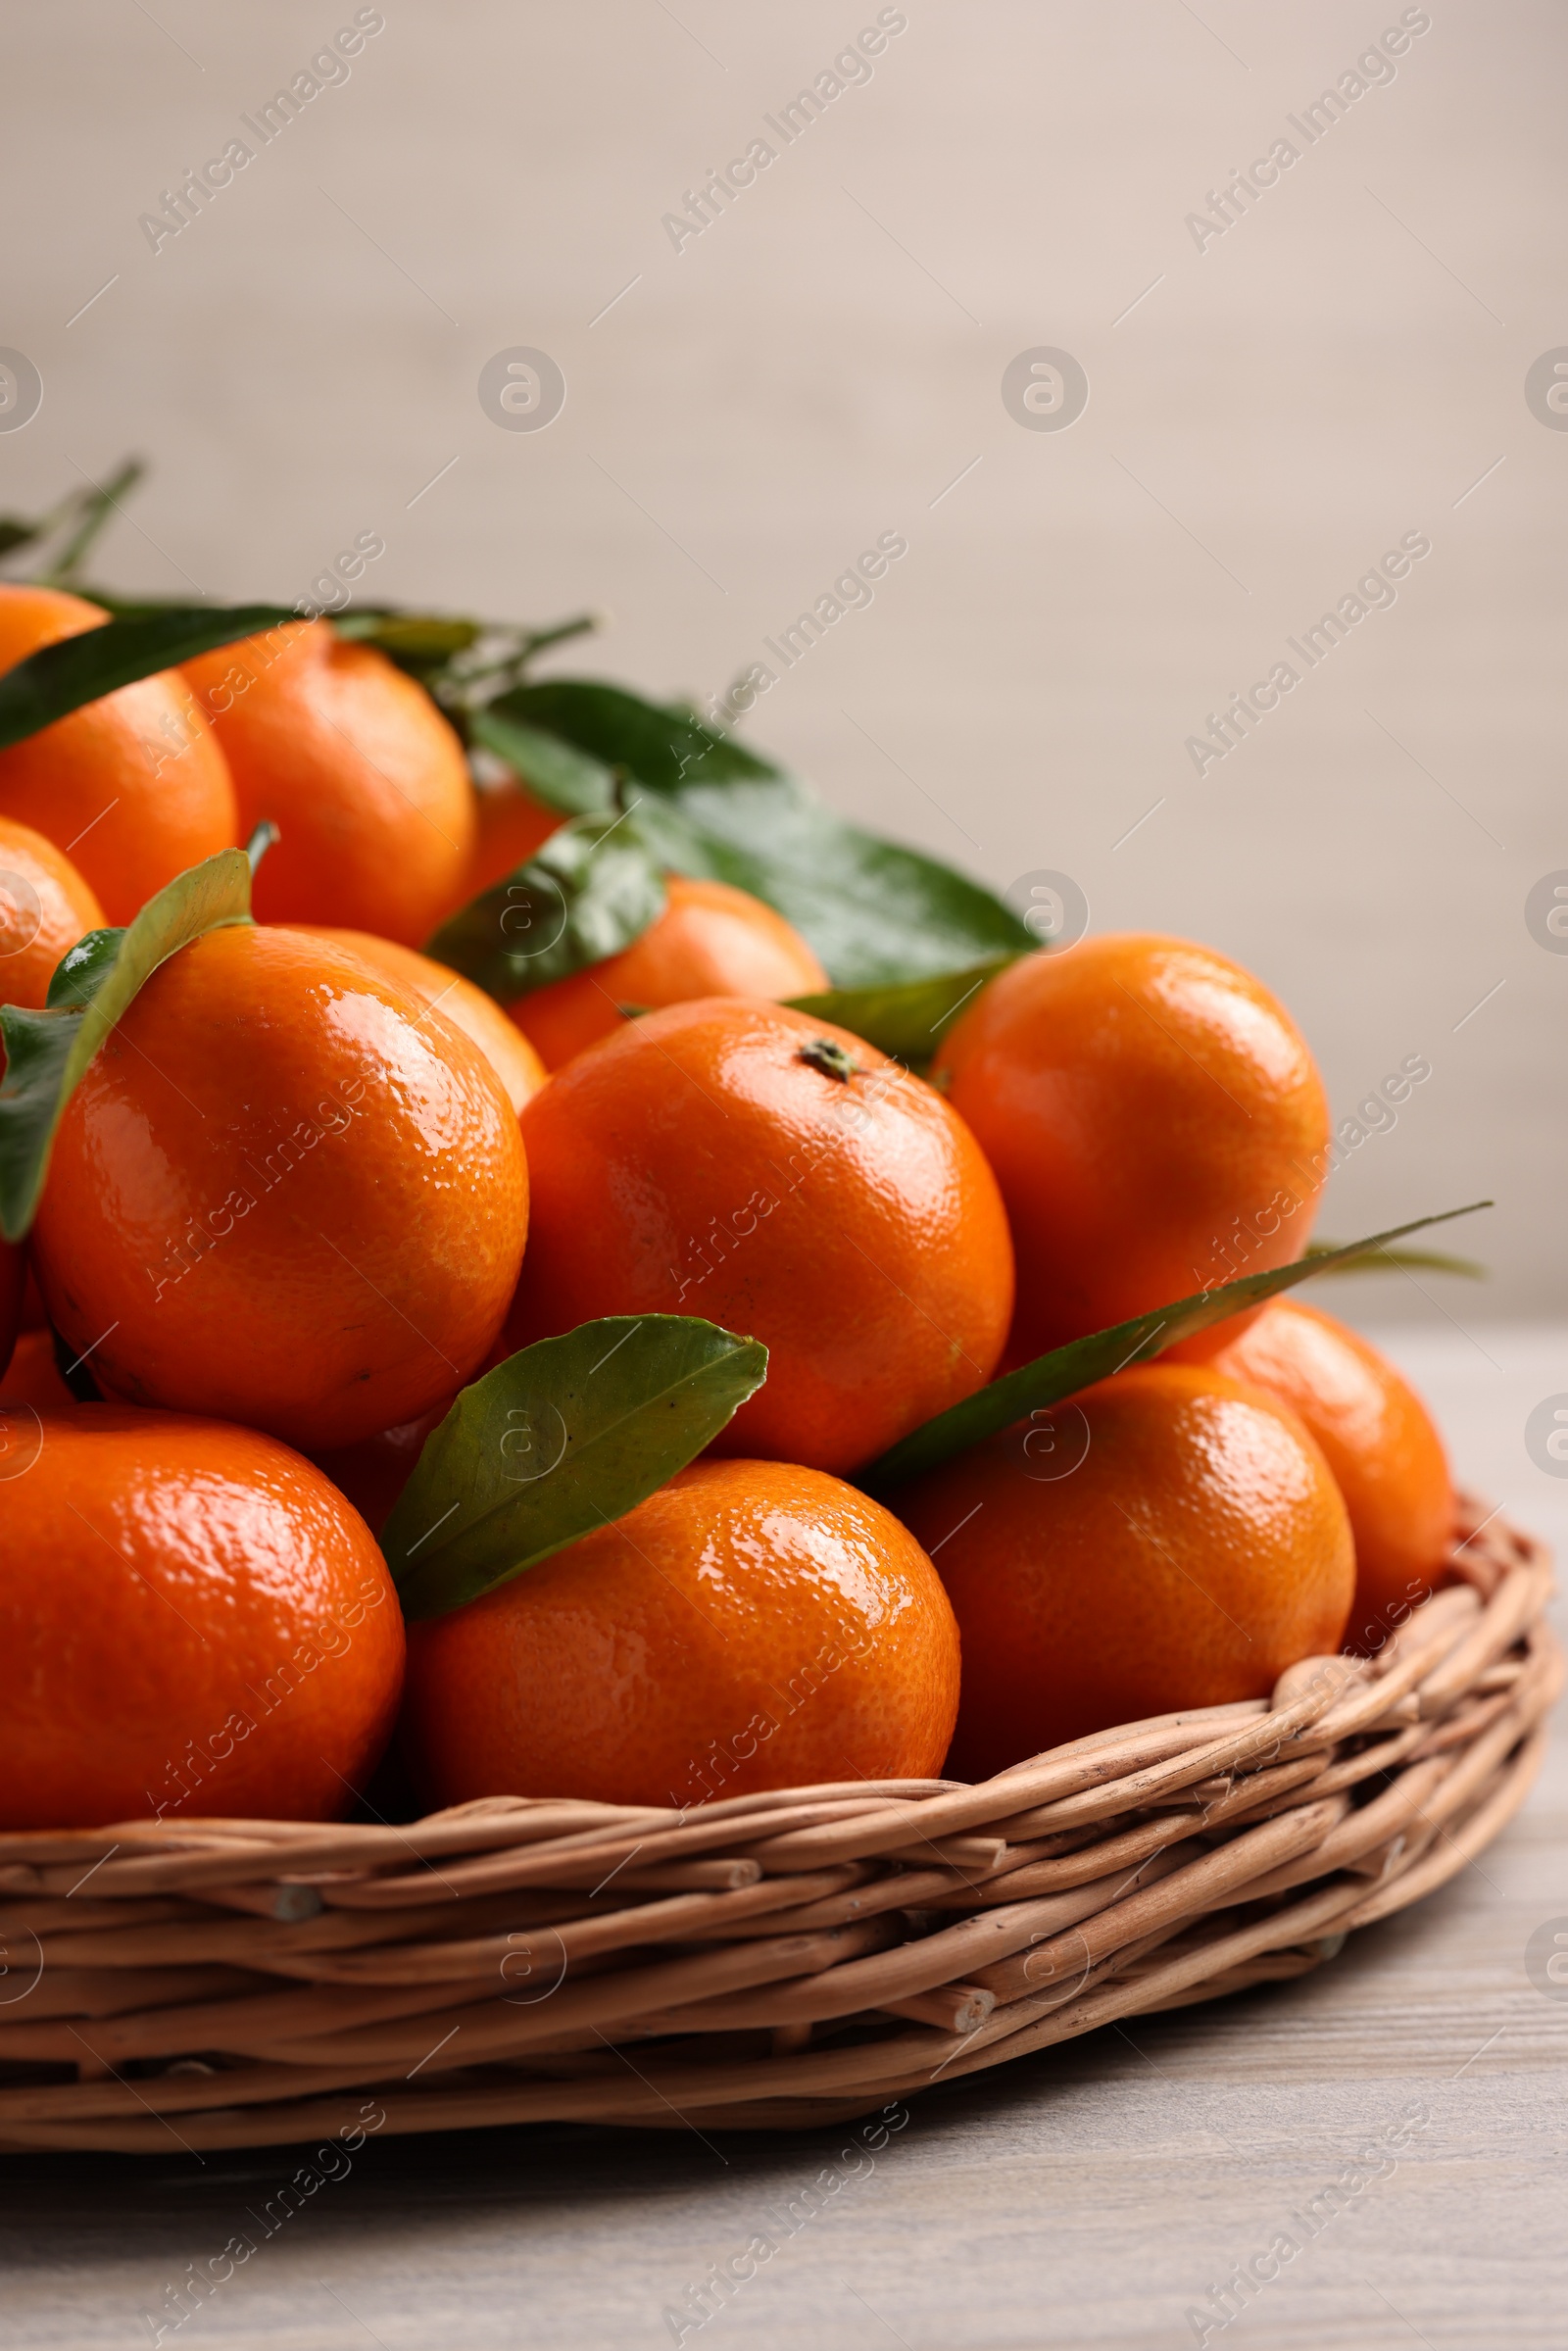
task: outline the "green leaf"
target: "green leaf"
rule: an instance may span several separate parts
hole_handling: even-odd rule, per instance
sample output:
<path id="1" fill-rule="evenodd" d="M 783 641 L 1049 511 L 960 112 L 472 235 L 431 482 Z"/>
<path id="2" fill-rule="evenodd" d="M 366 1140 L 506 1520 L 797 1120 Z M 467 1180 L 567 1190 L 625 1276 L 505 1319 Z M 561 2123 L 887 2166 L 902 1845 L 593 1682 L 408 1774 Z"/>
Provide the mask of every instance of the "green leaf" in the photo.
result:
<path id="1" fill-rule="evenodd" d="M 863 1471 L 855 1482 L 879 1495 L 1008 1427 L 1032 1411 L 1054 1404 L 1136 1362 L 1147 1361 L 1201 1330 L 1345 1261 L 1414 1232 L 1494 1204 L 1485 1200 L 1411 1223 L 1315 1256 L 1310 1253 L 1286 1265 L 1246 1276 L 1072 1342 L 1004 1376 L 916 1429 Z"/>
<path id="2" fill-rule="evenodd" d="M 337 635 L 346 641 L 368 643 L 390 655 L 417 661 L 443 661 L 472 646 L 484 632 L 484 624 L 474 619 L 382 610 L 371 610 L 338 614 L 327 613 Z"/>
<path id="3" fill-rule="evenodd" d="M 84 601 L 99 607 L 115 618 L 149 618 L 192 611 L 188 596 L 133 596 L 99 584 L 72 581 L 70 590 Z M 197 609 L 203 611 L 222 609 L 202 607 Z M 291 616 L 300 617 L 297 610 Z"/>
<path id="4" fill-rule="evenodd" d="M 649 794 L 639 806 L 639 825 L 663 865 L 685 874 L 725 881 L 754 893 L 785 916 L 811 944 L 838 989 L 872 989 L 945 975 L 989 959 L 1031 952 L 1039 945 L 1016 916 L 987 889 L 935 860 L 863 832 L 832 813 L 791 778 L 690 785 L 665 795 Z"/>
<path id="5" fill-rule="evenodd" d="M 73 711 L 145 676 L 165 670 L 207 651 L 299 617 L 290 609 L 261 604 L 229 608 L 178 607 L 147 616 L 117 619 L 42 648 L 0 676 L 0 749 L 9 748 Z"/>
<path id="6" fill-rule="evenodd" d="M 326 615 L 342 639 L 373 646 L 428 691 L 466 742 L 471 739 L 471 721 L 489 703 L 521 682 L 531 661 L 542 651 L 598 627 L 601 616 L 590 612 L 540 627 L 497 622 L 475 616 L 402 611 L 394 607 L 377 605 L 339 610 Z"/>
<path id="7" fill-rule="evenodd" d="M 731 737 L 719 735 L 687 710 L 659 706 L 620 688 L 596 680 L 558 678 L 510 691 L 494 706 L 503 714 L 564 738 L 609 767 L 619 767 L 656 792 L 673 791 L 686 781 L 777 776 L 778 767 L 746 750 Z"/>
<path id="8" fill-rule="evenodd" d="M 560 737 L 508 715 L 497 703 L 474 711 L 469 718 L 469 736 L 512 768 L 537 799 L 571 815 L 613 809 L 617 802 L 612 771 Z"/>
<path id="9" fill-rule="evenodd" d="M 766 1377 L 766 1347 L 693 1316 L 608 1317 L 525 1347 L 465 1390 L 426 1443 L 412 1477 L 381 1533 L 381 1543 L 408 1617 L 437 1616 L 477 1597 L 626 1512 L 668 1481 L 712 1440 Z"/>
<path id="10" fill-rule="evenodd" d="M 491 706 L 505 716 L 556 734 L 647 788 L 639 803 L 639 827 L 666 869 L 743 887 L 784 915 L 813 946 L 838 989 L 870 989 L 942 975 L 1039 946 L 1018 917 L 984 887 L 931 858 L 861 832 L 820 805 L 803 783 L 684 710 L 661 706 L 602 681 L 563 678 L 517 688 Z"/>
<path id="11" fill-rule="evenodd" d="M 1333 1254 L 1338 1260 L 1330 1270 L 1339 1275 L 1402 1269 L 1435 1271 L 1476 1280 L 1490 1279 L 1490 1269 L 1477 1260 L 1425 1249 L 1389 1249 L 1370 1246 L 1348 1255 L 1344 1253 L 1344 1245 L 1315 1241 L 1308 1244 L 1305 1253 L 1309 1259 Z"/>
<path id="12" fill-rule="evenodd" d="M 0 1038 L 7 1060 L 0 1090 L 0 1233 L 14 1243 L 26 1234 L 36 1210 L 56 1131 L 67 1102 L 103 1042 L 153 971 L 179 949 L 213 929 L 251 921 L 251 867 L 245 851 L 229 848 L 183 873 L 147 903 L 127 929 L 94 931 L 68 953 L 51 980 L 45 1010 L 0 1006 Z"/>
<path id="13" fill-rule="evenodd" d="M 990 979 L 1017 957 L 1002 955 L 959 971 L 890 987 L 836 990 L 790 1000 L 790 1007 L 844 1028 L 910 1066 L 922 1065 L 930 1059 L 949 1028 Z"/>
<path id="14" fill-rule="evenodd" d="M 629 815 L 616 818 L 597 814 L 578 817 L 552 834 L 531 858 L 450 919 L 425 946 L 426 955 L 455 969 L 505 1004 L 621 951 L 639 936 L 664 907 L 665 892 L 660 871 Z"/>
<path id="15" fill-rule="evenodd" d="M 45 996 L 48 1009 L 84 1010 L 117 960 L 127 931 L 122 927 L 92 930 L 69 950 L 53 973 Z"/>
<path id="16" fill-rule="evenodd" d="M 30 520 L 20 516 L 4 515 L 0 517 L 0 560 L 21 548 L 34 543 L 45 535 L 51 523 L 49 518 Z"/>

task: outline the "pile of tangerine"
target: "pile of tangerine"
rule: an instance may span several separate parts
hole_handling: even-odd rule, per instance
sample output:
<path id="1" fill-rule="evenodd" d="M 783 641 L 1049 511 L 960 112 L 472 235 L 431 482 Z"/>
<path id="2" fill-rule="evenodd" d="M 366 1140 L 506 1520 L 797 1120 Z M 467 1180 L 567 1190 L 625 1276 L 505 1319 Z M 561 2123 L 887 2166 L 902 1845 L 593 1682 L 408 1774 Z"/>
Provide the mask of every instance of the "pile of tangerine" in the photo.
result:
<path id="1" fill-rule="evenodd" d="M 267 819 L 280 830 L 256 878 L 255 924 L 209 931 L 156 968 L 70 1096 L 27 1248 L 0 1251 L 0 1397 L 42 1435 L 0 1480 L 0 1826 L 43 1829 L 185 1814 L 320 1819 L 344 1814 L 392 1747 L 424 1805 L 508 1793 L 662 1804 L 859 1777 L 980 1776 L 1114 1722 L 1264 1694 L 1296 1659 L 1378 1641 L 1443 1571 L 1453 1512 L 1444 1446 L 1419 1399 L 1370 1345 L 1326 1314 L 1284 1299 L 1229 1321 L 914 1480 L 884 1508 L 849 1481 L 899 1439 L 1013 1365 L 1200 1287 L 1227 1235 L 1246 1232 L 1251 1271 L 1303 1253 L 1331 1142 L 1324 1091 L 1302 1036 L 1256 979 L 1204 946 L 1132 933 L 1011 962 L 948 1031 L 928 1079 L 781 1002 L 827 986 L 812 949 L 775 911 L 736 888 L 670 877 L 665 911 L 623 953 L 503 1006 L 416 950 L 442 921 L 532 853 L 559 820 L 518 779 L 476 795 L 458 737 L 421 687 L 318 620 L 114 692 L 0 756 L 0 860 L 38 910 L 0 967 L 0 997 L 35 1008 L 72 945 Z M 766 1342 L 768 1377 L 704 1455 L 631 1510 L 470 1603 L 406 1628 L 376 1538 L 428 1433 L 466 1383 L 521 1347 L 602 1316 L 685 1313 Z M 104 616 L 60 590 L 0 586 L 0 669 Z M 99 1400 L 77 1401 L 58 1365 L 89 1370 Z"/>

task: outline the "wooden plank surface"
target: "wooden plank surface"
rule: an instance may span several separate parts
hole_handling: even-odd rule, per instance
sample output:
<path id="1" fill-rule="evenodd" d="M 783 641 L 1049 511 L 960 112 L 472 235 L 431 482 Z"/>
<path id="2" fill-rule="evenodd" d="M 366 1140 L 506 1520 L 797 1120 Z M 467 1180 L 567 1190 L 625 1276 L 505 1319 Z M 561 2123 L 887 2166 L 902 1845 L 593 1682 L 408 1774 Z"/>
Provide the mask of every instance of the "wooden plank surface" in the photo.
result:
<path id="1" fill-rule="evenodd" d="M 1331 1967 L 1298 1983 L 1117 2030 L 915 2100 L 868 2136 L 858 2126 L 803 2136 L 566 2129 L 376 2144 L 312 2167 L 317 2185 L 284 2219 L 278 2193 L 311 2153 L 123 2159 L 0 2159 L 0 2345 L 30 2351 L 162 2341 L 295 2350 L 378 2342 L 391 2351 L 453 2343 L 580 2351 L 690 2342 L 838 2351 L 901 2342 L 910 2351 L 1221 2343 L 1256 2351 L 1559 2350 L 1568 2332 L 1563 2104 L 1568 2007 L 1528 1981 L 1524 1945 L 1540 1923 L 1568 1915 L 1568 1775 L 1560 1746 L 1524 1816 L 1480 1864 L 1425 1906 L 1362 1934 Z M 1462 1471 L 1558 1543 L 1568 1531 L 1568 1491 L 1531 1465 L 1522 1439 L 1529 1408 L 1568 1383 L 1568 1331 L 1476 1326 L 1402 1340 L 1402 1356 L 1441 1410 Z M 242 2236 L 256 2248 L 199 2306 L 170 2296 Z M 732 2262 L 746 2276 L 699 2327 L 689 2290 Z M 1247 2263 L 1266 2276 L 1229 2306 L 1210 2293 Z"/>

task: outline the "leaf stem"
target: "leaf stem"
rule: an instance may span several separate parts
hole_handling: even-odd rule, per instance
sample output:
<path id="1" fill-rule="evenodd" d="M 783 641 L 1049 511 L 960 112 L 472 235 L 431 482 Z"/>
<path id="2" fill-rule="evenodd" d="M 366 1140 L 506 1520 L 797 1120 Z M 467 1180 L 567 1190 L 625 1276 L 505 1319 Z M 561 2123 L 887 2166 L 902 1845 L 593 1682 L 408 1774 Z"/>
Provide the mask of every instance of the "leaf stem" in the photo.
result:
<path id="1" fill-rule="evenodd" d="M 1489 1200 L 1419 1219 L 1386 1232 L 1204 1291 L 1072 1342 L 1009 1373 L 915 1429 L 858 1474 L 854 1482 L 878 1496 L 1004 1429 L 1136 1363 L 1152 1360 L 1173 1345 L 1309 1278 L 1418 1231 L 1494 1205 Z"/>
<path id="2" fill-rule="evenodd" d="M 86 555 L 120 504 L 138 484 L 147 470 L 143 460 L 133 457 L 124 461 L 106 486 L 93 486 L 80 495 L 80 512 L 76 527 L 54 565 L 43 577 L 41 584 L 64 588 L 74 582 Z"/>

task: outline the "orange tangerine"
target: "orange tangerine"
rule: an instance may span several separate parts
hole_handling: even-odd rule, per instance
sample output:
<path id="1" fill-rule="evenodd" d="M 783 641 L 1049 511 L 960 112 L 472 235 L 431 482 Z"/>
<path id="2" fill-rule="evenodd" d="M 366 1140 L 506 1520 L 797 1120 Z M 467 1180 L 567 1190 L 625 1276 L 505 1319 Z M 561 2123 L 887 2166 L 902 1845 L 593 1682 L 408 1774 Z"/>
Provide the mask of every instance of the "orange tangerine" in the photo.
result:
<path id="1" fill-rule="evenodd" d="M 458 973 L 412 949 L 366 932 L 314 925 L 293 926 L 346 948 L 394 980 L 464 1032 L 492 1064 L 515 1111 L 545 1083 L 548 1074 L 536 1052 L 492 998 Z"/>
<path id="2" fill-rule="evenodd" d="M 0 813 L 42 834 L 70 858 L 113 924 L 126 924 L 152 895 L 185 869 L 237 841 L 235 795 L 221 749 L 178 669 L 141 679 L 70 713 L 50 726 L 0 753 Z M 0 670 L 7 670 L 42 647 L 104 624 L 111 616 L 100 608 L 62 590 L 0 582 Z"/>

